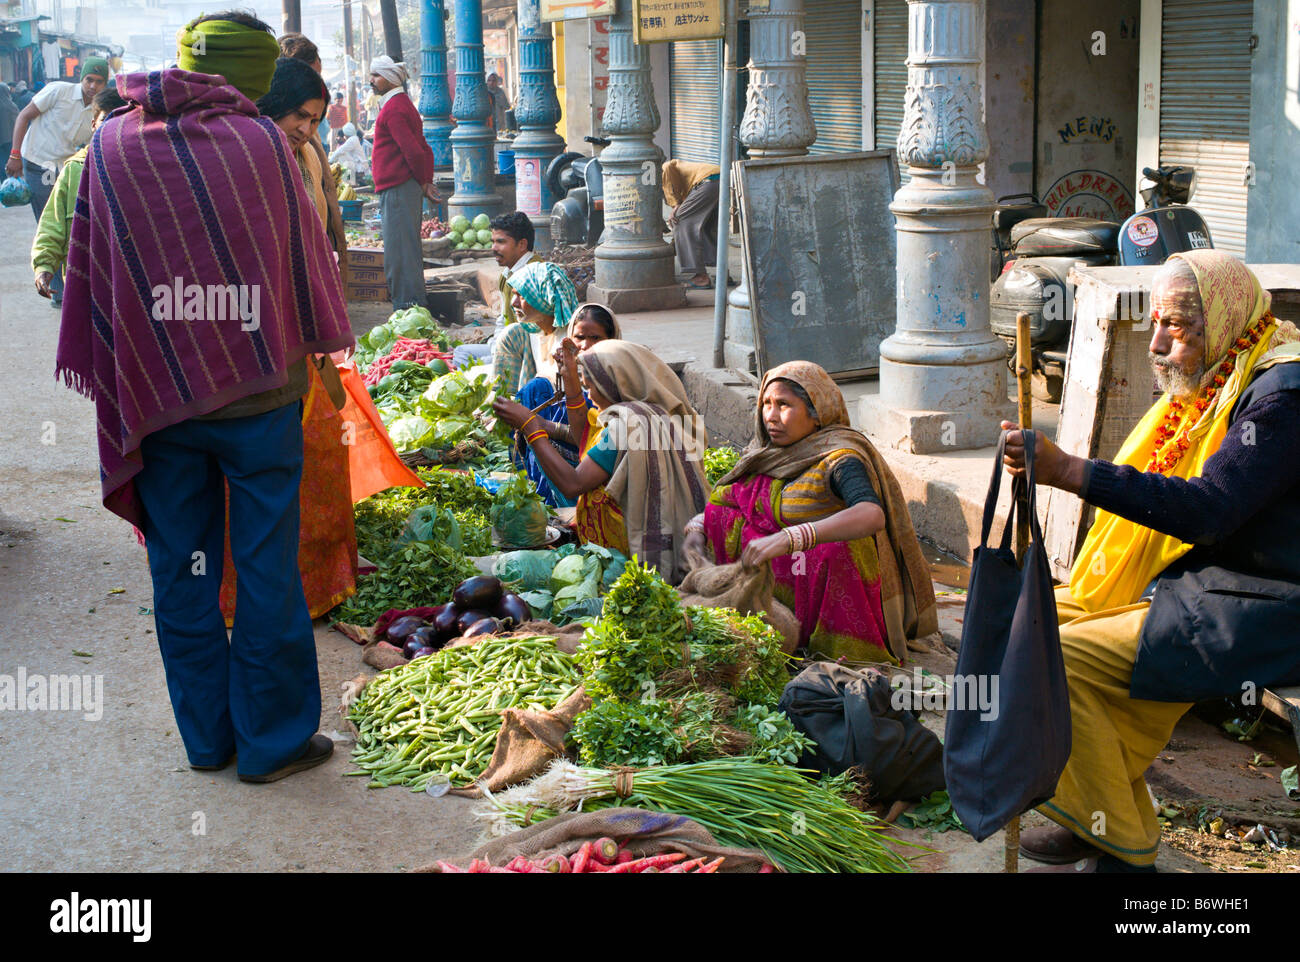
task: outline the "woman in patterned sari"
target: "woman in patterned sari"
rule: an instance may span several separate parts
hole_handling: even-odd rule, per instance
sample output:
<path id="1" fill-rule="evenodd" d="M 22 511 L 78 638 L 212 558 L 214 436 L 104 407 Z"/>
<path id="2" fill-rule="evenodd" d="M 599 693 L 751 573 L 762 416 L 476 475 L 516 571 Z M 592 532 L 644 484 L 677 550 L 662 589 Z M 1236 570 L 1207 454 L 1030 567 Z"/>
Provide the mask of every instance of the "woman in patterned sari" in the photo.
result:
<path id="1" fill-rule="evenodd" d="M 800 645 L 827 657 L 898 664 L 905 659 L 906 640 L 937 631 L 937 617 L 932 584 L 898 482 L 865 436 L 851 428 L 842 395 L 826 371 L 810 362 L 790 362 L 767 372 L 760 389 L 755 439 L 732 471 L 721 479 L 705 510 L 688 524 L 688 546 L 712 555 L 718 565 L 742 560 L 748 568 L 771 562 L 776 581 L 776 598 L 793 610 L 801 625 Z"/>

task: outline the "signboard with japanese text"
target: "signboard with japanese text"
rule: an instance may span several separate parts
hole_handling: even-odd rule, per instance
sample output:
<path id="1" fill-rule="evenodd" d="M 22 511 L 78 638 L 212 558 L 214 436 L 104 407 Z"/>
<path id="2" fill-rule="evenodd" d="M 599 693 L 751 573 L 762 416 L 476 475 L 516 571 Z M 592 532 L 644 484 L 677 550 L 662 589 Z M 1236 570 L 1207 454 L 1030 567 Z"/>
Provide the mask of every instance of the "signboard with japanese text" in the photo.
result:
<path id="1" fill-rule="evenodd" d="M 616 0 L 540 0 L 541 20 L 549 22 L 612 16 L 618 12 Z"/>
<path id="2" fill-rule="evenodd" d="M 682 40 L 713 39 L 723 37 L 725 30 L 723 0 L 634 0 L 633 30 L 634 40 L 637 44 Z"/>

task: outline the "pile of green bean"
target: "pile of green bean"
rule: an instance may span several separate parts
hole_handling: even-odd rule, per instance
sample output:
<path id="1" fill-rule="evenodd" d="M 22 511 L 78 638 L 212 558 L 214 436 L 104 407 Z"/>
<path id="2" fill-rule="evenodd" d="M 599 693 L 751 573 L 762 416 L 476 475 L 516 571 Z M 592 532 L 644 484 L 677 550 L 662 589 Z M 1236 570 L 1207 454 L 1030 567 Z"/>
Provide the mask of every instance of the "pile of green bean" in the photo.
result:
<path id="1" fill-rule="evenodd" d="M 553 638 L 540 636 L 520 638 L 491 638 L 475 645 L 446 649 L 384 672 L 367 685 L 348 713 L 359 733 L 353 757 L 360 770 L 349 774 L 370 776 L 369 788 L 405 785 L 420 792 L 435 775 L 445 775 L 456 786 L 470 785 L 487 769 L 501 724 L 500 712 L 507 708 L 544 711 L 552 709 L 581 686 L 580 674 L 571 657 L 559 651 Z"/>

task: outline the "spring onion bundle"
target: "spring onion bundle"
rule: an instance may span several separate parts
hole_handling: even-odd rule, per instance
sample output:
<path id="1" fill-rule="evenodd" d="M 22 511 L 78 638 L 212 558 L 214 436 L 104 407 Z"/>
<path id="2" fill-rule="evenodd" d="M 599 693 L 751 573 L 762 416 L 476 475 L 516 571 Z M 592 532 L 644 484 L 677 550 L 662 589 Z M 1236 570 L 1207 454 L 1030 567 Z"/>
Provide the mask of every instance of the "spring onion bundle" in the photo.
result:
<path id="1" fill-rule="evenodd" d="M 621 806 L 638 807 L 686 816 L 707 827 L 720 844 L 758 849 L 788 872 L 907 872 L 908 863 L 892 845 L 901 844 L 878 832 L 879 820 L 850 806 L 843 797 L 806 778 L 799 770 L 740 758 L 725 758 L 691 764 L 659 767 L 635 771 L 581 768 L 559 760 L 541 777 L 492 798 L 494 809 L 486 813 L 491 834 L 507 834 L 528 821 L 535 822 L 563 811 Z"/>
<path id="2" fill-rule="evenodd" d="M 359 732 L 353 760 L 370 778 L 369 788 L 408 784 L 413 791 L 423 790 L 433 775 L 447 775 L 454 785 L 470 785 L 485 771 L 493 753 L 501 722 L 500 712 L 508 707 L 547 712 L 579 688 L 580 680 L 572 658 L 558 650 L 552 637 L 494 638 L 473 645 L 445 649 L 384 672 L 367 685 L 348 713 Z"/>

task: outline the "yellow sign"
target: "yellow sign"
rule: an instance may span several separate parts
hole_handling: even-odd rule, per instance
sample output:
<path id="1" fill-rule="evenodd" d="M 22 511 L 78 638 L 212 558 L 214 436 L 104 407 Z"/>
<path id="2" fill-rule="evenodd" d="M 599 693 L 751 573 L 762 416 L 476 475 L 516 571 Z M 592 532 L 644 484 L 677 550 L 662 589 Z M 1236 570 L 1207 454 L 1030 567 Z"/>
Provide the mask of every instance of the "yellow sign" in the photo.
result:
<path id="1" fill-rule="evenodd" d="M 617 13 L 617 0 L 540 0 L 541 21 L 550 22 L 589 18 L 603 18 Z"/>
<path id="2" fill-rule="evenodd" d="M 634 40 L 637 44 L 669 41 L 720 38 L 725 32 L 723 0 L 634 0 Z"/>

